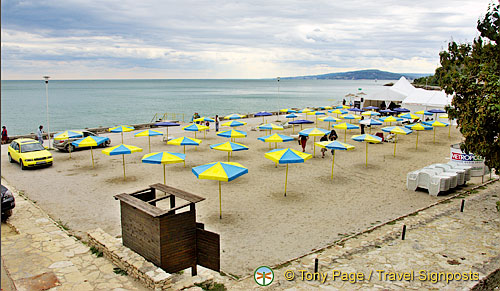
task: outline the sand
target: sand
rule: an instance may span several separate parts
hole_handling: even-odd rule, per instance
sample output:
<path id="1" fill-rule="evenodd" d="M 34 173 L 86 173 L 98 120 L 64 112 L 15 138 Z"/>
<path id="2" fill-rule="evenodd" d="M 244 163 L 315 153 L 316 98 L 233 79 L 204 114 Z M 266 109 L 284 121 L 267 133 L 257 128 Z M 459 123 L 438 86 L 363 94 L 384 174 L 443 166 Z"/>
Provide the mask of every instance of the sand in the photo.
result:
<path id="1" fill-rule="evenodd" d="M 194 147 L 186 147 L 186 168 L 181 164 L 167 165 L 167 184 L 206 198 L 206 200 L 197 204 L 197 221 L 204 223 L 207 230 L 219 233 L 221 237 L 221 268 L 226 272 L 239 276 L 251 274 L 256 267 L 262 265 L 272 266 L 333 242 L 346 234 L 360 231 L 378 223 L 400 216 L 449 196 L 450 192 L 435 198 L 423 191 L 406 191 L 406 173 L 433 163 L 446 162 L 450 152 L 449 145 L 461 141 L 461 134 L 453 127 L 450 139 L 447 128 L 438 128 L 437 141 L 434 145 L 432 131 L 419 133 L 419 149 L 415 149 L 415 134 L 398 136 L 397 153 L 393 158 L 393 143 L 369 144 L 368 168 L 365 167 L 365 144 L 352 141 L 350 135 L 359 134 L 359 130 L 348 132 L 348 143 L 357 147 L 351 152 L 337 151 L 335 158 L 334 179 L 330 180 L 332 157 L 330 153 L 323 159 L 317 147 L 316 157 L 301 164 L 291 164 L 289 168 L 287 197 L 284 197 L 285 164 L 277 166 L 263 156 L 269 149 L 268 144 L 257 140 L 264 132 L 250 131 L 251 127 L 261 122 L 262 118 L 244 120 L 250 124 L 239 128 L 248 132 L 248 137 L 236 140 L 248 146 L 250 150 L 233 153 L 232 160 L 249 168 L 249 173 L 231 182 L 222 182 L 222 198 L 223 220 L 219 218 L 218 181 L 199 180 L 192 174 L 191 167 L 215 161 L 227 161 L 227 153 L 209 149 L 209 145 L 229 140 L 215 135 L 214 124 L 205 138 L 199 133 L 203 143 L 196 151 Z M 142 164 L 141 157 L 148 152 L 148 137 L 133 137 L 134 132 L 125 133 L 125 143 L 142 147 L 144 152 L 125 156 L 127 177 L 124 182 L 121 156 L 110 157 L 101 153 L 100 149 L 94 151 L 96 168 L 92 169 L 89 149 L 73 152 L 71 160 L 66 152 L 53 151 L 55 162 L 51 168 L 21 171 L 19 165 L 8 163 L 6 145 L 1 146 L 2 177 L 35 201 L 55 219 L 64 222 L 75 233 L 82 236 L 88 231 L 100 227 L 113 236 L 121 235 L 119 202 L 112 197 L 116 194 L 135 191 L 163 181 L 162 165 Z M 161 137 L 151 137 L 152 151 L 182 152 L 184 148 L 166 144 Z M 194 137 L 194 133 L 182 131 L 180 127 L 169 128 L 169 135 Z M 120 134 L 108 134 L 114 146 L 120 143 Z M 277 145 L 301 150 L 297 141 Z M 343 141 L 344 131 L 338 131 L 339 141 Z M 308 152 L 312 153 L 312 138 L 308 143 Z M 280 133 L 291 134 L 291 128 Z M 326 127 L 328 123 L 320 123 L 320 127 Z M 274 121 L 276 116 L 268 119 Z"/>

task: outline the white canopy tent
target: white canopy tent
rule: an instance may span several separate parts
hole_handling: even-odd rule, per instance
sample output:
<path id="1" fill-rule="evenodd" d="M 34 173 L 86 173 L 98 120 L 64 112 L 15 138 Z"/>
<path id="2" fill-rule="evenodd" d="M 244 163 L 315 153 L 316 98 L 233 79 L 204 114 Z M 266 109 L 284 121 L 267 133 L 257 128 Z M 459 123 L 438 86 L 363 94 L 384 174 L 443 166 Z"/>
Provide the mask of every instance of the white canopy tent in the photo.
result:
<path id="1" fill-rule="evenodd" d="M 416 89 L 404 99 L 402 103 L 402 106 L 412 111 L 426 110 L 435 109 L 444 109 L 445 106 L 451 104 L 452 97 L 447 95 L 444 91 L 435 91 L 420 89 Z"/>
<path id="2" fill-rule="evenodd" d="M 384 88 L 384 90 L 371 94 L 367 95 L 364 99 L 363 107 L 371 106 L 375 106 L 379 107 L 384 101 L 387 107 L 391 102 L 397 104 L 401 104 L 407 97 L 410 94 L 416 89 L 411 84 L 405 77 L 401 77 L 393 86 Z"/>

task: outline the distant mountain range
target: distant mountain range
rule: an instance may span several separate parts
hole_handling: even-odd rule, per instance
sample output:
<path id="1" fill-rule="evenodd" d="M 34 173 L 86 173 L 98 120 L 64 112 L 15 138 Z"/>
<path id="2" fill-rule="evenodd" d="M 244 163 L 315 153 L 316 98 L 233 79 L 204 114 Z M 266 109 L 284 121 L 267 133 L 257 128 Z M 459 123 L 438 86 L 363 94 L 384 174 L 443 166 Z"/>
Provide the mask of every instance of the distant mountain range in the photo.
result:
<path id="1" fill-rule="evenodd" d="M 396 73 L 378 70 L 370 69 L 370 70 L 348 71 L 350 72 L 333 73 L 318 75 L 303 76 L 291 77 L 285 77 L 282 79 L 320 79 L 343 80 L 358 80 L 363 79 L 372 80 L 376 79 L 381 80 L 398 80 L 403 76 L 406 78 L 411 80 L 422 77 L 432 75 L 432 74 L 405 73 Z"/>

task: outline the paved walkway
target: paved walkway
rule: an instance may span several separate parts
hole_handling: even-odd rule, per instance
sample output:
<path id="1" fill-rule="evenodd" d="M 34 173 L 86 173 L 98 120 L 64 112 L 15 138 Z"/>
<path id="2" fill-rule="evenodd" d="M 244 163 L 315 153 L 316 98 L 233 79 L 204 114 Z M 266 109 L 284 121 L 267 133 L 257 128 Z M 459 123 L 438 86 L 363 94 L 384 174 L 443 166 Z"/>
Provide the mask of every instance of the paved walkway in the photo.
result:
<path id="1" fill-rule="evenodd" d="M 147 290 L 140 283 L 127 276 L 115 273 L 114 266 L 108 261 L 91 253 L 89 247 L 73 237 L 62 229 L 34 204 L 13 191 L 16 201 L 16 205 L 13 216 L 7 220 L 7 224 L 2 223 L 2 235 L 1 242 L 3 263 L 18 290 L 46 290 L 41 288 L 37 289 L 36 285 L 57 286 L 49 290 Z M 11 188 L 2 181 L 3 185 Z"/>
<path id="2" fill-rule="evenodd" d="M 311 255 L 274 267 L 274 281 L 265 290 L 356 290 L 360 289 L 379 290 L 468 290 L 493 271 L 500 269 L 500 213 L 496 208 L 496 202 L 500 200 L 500 181 L 487 186 L 486 190 L 472 190 L 470 196 L 456 198 L 383 226 L 372 231 L 344 241 Z M 256 285 L 253 276 L 237 282 L 226 282 L 226 286 L 231 290 L 249 290 L 263 288 Z M 319 260 L 319 275 L 314 275 L 314 260 L 317 256 Z M 407 227 L 405 240 L 401 239 L 403 224 Z M 460 212 L 462 198 L 466 200 L 464 212 Z"/>

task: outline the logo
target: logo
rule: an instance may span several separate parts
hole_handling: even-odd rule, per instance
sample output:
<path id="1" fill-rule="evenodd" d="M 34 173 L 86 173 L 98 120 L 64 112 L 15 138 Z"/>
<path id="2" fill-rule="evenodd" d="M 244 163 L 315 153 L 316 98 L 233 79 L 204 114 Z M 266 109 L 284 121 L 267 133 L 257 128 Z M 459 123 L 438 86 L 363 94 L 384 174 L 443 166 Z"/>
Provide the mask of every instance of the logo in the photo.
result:
<path id="1" fill-rule="evenodd" d="M 254 275 L 254 279 L 257 284 L 261 286 L 267 286 L 271 284 L 273 282 L 274 278 L 274 273 L 272 269 L 266 266 L 260 266 L 255 270 Z"/>

